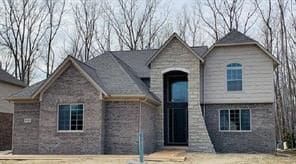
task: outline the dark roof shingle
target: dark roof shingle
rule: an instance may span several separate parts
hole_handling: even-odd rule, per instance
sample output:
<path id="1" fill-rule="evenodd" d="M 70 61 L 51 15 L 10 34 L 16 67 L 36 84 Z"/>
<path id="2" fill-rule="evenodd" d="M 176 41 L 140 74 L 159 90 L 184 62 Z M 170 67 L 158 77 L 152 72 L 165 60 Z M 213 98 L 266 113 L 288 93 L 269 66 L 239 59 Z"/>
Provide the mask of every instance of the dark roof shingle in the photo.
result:
<path id="1" fill-rule="evenodd" d="M 25 83 L 12 76 L 12 75 L 5 71 L 0 68 L 0 81 L 1 81 L 11 84 L 23 87 L 27 86 L 26 85 Z"/>
<path id="2" fill-rule="evenodd" d="M 233 30 L 217 41 L 216 40 L 215 44 L 226 44 L 239 43 L 256 42 L 256 41 L 242 33 L 236 30 Z"/>

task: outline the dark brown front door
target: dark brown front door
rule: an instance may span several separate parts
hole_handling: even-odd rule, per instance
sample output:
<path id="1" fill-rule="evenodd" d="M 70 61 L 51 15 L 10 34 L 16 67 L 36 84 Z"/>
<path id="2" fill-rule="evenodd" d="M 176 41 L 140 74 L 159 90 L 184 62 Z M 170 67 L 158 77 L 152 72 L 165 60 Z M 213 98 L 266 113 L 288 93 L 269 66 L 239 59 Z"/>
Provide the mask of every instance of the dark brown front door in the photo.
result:
<path id="1" fill-rule="evenodd" d="M 183 72 L 177 71 L 172 71 L 164 75 L 164 137 L 165 145 L 187 145 L 188 143 L 188 89 L 188 85 L 187 74 Z"/>

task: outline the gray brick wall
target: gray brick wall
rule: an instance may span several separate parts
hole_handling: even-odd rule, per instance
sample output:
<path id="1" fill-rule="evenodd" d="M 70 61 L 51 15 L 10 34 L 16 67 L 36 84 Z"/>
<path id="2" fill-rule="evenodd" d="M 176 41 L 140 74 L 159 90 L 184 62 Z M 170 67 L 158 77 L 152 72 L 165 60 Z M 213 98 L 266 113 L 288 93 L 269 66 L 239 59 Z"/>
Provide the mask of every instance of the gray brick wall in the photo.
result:
<path id="1" fill-rule="evenodd" d="M 275 151 L 276 142 L 275 131 L 275 120 L 273 104 L 216 104 L 214 105 L 206 105 L 206 110 L 205 114 L 208 131 L 214 145 L 216 151 L 219 152 L 233 153 L 242 152 L 261 152 L 266 153 Z M 219 109 L 251 109 L 251 132 L 219 132 Z"/>
<path id="2" fill-rule="evenodd" d="M 3 150 L 9 150 L 11 149 L 12 141 L 12 132 L 13 118 L 13 114 L 11 113 L 6 113 L 0 112 L 0 151 Z"/>
<path id="3" fill-rule="evenodd" d="M 151 68 L 150 75 L 151 77 L 150 90 L 160 98 L 160 100 L 163 100 L 163 76 L 162 71 L 169 68 L 181 68 L 189 70 L 190 72 L 188 75 L 189 94 L 188 111 L 189 149 L 193 151 L 210 152 L 214 152 L 213 146 L 209 137 L 202 114 L 200 106 L 200 61 L 187 49 L 176 39 L 173 39 L 167 46 L 154 60 L 151 64 Z M 163 111 L 162 104 L 157 110 L 156 120 L 157 140 L 157 144 L 160 148 L 164 146 L 163 127 Z"/>
<path id="4" fill-rule="evenodd" d="M 44 92 L 42 100 L 40 103 L 40 113 L 39 154 L 98 154 L 103 153 L 102 139 L 103 137 L 103 123 L 102 100 L 100 100 L 100 94 L 82 75 L 79 71 L 72 66 L 71 66 Z M 67 104 L 70 103 L 84 103 L 84 113 L 83 132 L 57 132 L 57 109 L 59 104 Z"/>
<path id="5" fill-rule="evenodd" d="M 106 102 L 105 109 L 105 154 L 134 154 L 138 153 L 138 137 L 139 127 L 140 111 L 139 109 L 141 104 L 137 101 L 114 101 L 110 102 Z M 141 102 L 142 106 L 142 127 L 144 134 L 144 138 L 145 142 L 144 145 L 145 149 L 145 153 L 149 153 L 154 151 L 155 147 L 154 132 L 154 111 L 153 107 L 147 105 Z"/>
<path id="6" fill-rule="evenodd" d="M 14 105 L 14 118 L 13 141 L 12 140 L 13 146 L 12 145 L 13 150 L 13 154 L 36 154 L 38 153 L 39 139 L 39 103 L 29 104 L 31 103 L 26 103 L 20 104 L 18 103 Z M 24 119 L 31 119 L 31 123 L 24 123 Z"/>
<path id="7" fill-rule="evenodd" d="M 141 103 L 142 109 L 142 127 L 144 135 L 144 147 L 145 153 L 150 153 L 155 151 L 156 149 L 156 141 L 155 124 L 155 115 L 157 114 L 156 111 L 156 107 L 150 105 L 144 104 L 146 103 Z"/>

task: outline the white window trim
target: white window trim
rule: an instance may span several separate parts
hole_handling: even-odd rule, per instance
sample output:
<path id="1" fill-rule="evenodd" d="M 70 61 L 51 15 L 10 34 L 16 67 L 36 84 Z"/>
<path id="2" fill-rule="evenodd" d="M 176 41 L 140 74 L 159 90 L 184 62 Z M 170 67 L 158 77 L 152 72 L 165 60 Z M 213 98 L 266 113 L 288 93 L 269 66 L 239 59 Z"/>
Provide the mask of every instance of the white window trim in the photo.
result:
<path id="1" fill-rule="evenodd" d="M 85 111 L 85 107 L 84 103 L 64 103 L 62 104 L 58 104 L 57 107 L 57 132 L 60 133 L 79 133 L 84 132 L 84 123 Z M 59 130 L 59 106 L 62 105 L 82 105 L 83 107 L 82 111 L 83 110 L 82 126 L 82 130 L 71 130 L 71 123 L 70 124 L 70 130 Z M 70 119 L 69 121 L 71 122 L 71 106 L 70 109 Z"/>
<path id="2" fill-rule="evenodd" d="M 218 112 L 218 128 L 219 132 L 252 132 L 252 113 L 251 111 L 253 110 L 246 108 L 240 108 L 236 109 L 219 109 Z M 230 130 L 230 110 L 239 110 L 239 112 L 240 130 Z M 241 130 L 241 110 L 249 110 L 250 114 L 250 130 Z M 229 125 L 229 130 L 221 130 L 220 125 L 220 111 L 222 110 L 228 110 L 228 115 L 229 123 L 228 127 Z"/>

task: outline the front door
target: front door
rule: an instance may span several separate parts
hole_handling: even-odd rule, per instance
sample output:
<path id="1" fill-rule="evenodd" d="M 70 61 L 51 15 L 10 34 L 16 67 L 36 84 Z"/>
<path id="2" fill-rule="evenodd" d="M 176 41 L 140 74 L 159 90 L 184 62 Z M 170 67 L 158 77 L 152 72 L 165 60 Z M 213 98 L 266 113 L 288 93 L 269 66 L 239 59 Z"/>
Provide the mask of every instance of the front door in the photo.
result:
<path id="1" fill-rule="evenodd" d="M 172 71 L 164 75 L 164 137 L 165 145 L 188 145 L 188 85 L 187 74 L 183 72 L 179 71 Z"/>

